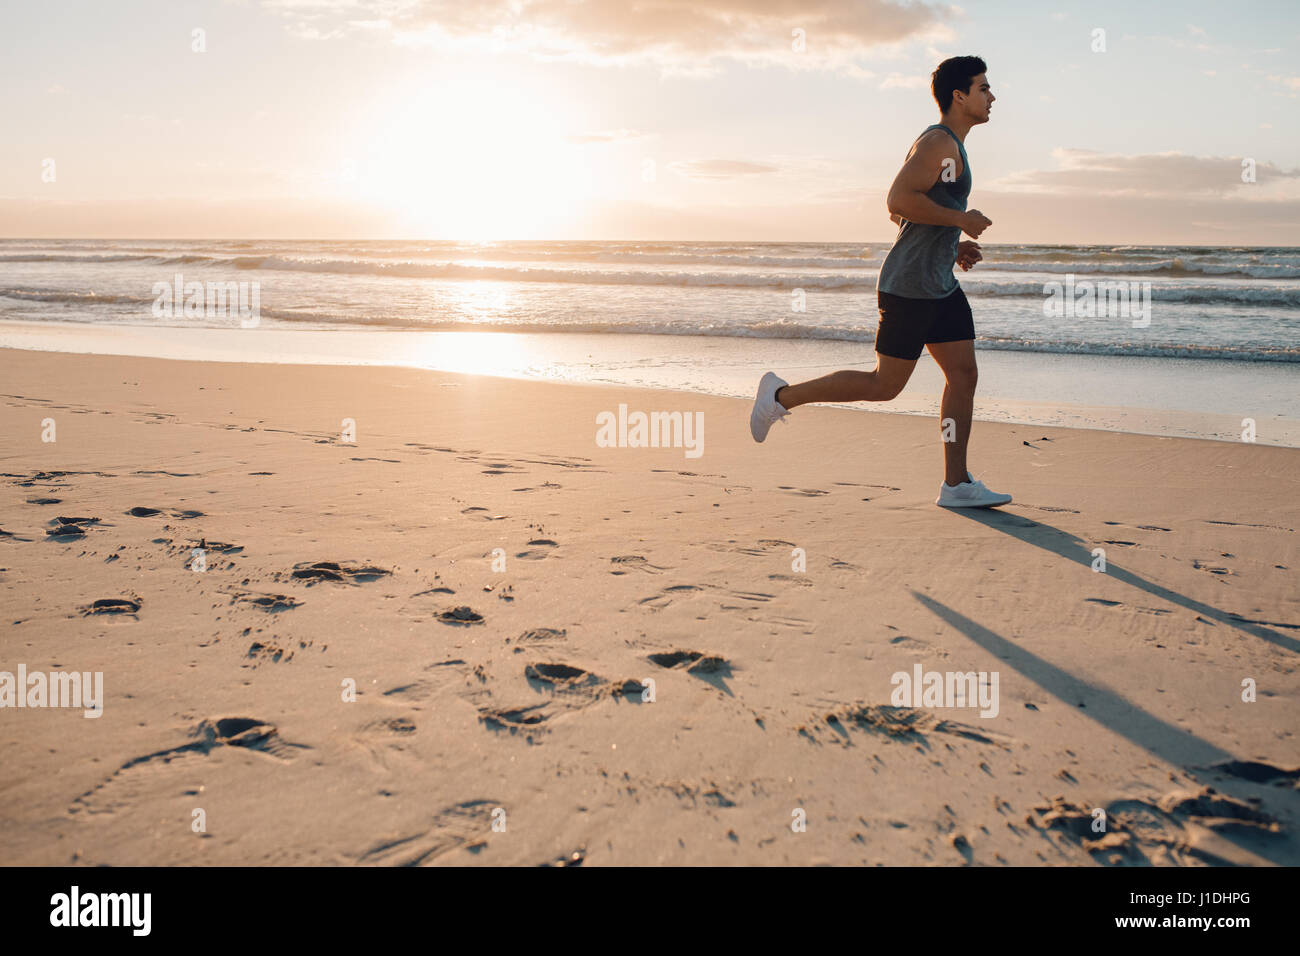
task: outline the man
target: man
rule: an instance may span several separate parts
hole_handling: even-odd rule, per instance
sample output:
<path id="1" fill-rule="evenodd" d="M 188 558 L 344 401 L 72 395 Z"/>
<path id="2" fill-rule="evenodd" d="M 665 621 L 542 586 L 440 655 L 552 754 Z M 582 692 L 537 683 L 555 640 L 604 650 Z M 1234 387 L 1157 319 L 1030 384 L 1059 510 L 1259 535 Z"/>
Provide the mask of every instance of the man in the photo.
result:
<path id="1" fill-rule="evenodd" d="M 820 402 L 889 401 L 899 394 L 909 379 L 924 346 L 947 378 L 940 407 L 944 433 L 945 479 L 935 504 L 945 507 L 988 507 L 1009 503 L 1012 496 L 991 491 L 968 472 L 966 460 L 977 377 L 972 313 L 953 271 L 954 263 L 967 271 L 983 258 L 977 242 L 959 240 L 963 231 L 975 240 L 992 222 L 977 210 L 965 211 L 972 179 L 963 142 L 971 127 L 988 122 L 994 98 L 986 77 L 985 61 L 972 55 L 947 59 L 932 73 L 932 92 L 941 112 L 941 123 L 931 126 L 915 141 L 888 194 L 887 205 L 893 221 L 901 225 L 897 237 L 880 270 L 877 285 L 880 319 L 876 337 L 877 367 L 871 372 L 844 370 L 793 387 L 770 371 L 761 379 L 751 417 L 751 434 L 762 443 L 772 425 L 800 405 Z"/>

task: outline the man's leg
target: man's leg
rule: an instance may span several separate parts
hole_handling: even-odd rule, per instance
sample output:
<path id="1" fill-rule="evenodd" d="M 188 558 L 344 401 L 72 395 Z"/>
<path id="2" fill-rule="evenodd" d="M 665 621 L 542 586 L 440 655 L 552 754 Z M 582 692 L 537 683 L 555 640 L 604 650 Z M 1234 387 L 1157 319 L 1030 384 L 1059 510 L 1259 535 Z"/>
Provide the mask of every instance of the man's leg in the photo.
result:
<path id="1" fill-rule="evenodd" d="M 866 401 L 887 401 L 896 397 L 907 383 L 916 364 L 916 360 L 909 360 L 877 353 L 877 366 L 873 371 L 843 370 L 801 384 L 784 386 L 776 392 L 776 400 L 787 410 L 809 403 Z"/>
<path id="2" fill-rule="evenodd" d="M 967 481 L 967 451 L 971 427 L 974 397 L 978 374 L 973 340 L 958 341 L 928 344 L 927 348 L 945 375 L 946 381 L 941 403 L 941 420 L 952 419 L 955 424 L 955 441 L 944 442 L 945 481 L 950 487 Z"/>

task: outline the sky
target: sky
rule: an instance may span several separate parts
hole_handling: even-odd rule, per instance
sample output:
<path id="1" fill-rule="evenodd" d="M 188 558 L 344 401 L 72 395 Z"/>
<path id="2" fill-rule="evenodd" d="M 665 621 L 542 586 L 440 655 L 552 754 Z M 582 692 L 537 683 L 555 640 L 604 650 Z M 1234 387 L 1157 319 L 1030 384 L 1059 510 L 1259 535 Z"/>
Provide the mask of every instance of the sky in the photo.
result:
<path id="1" fill-rule="evenodd" d="M 884 197 L 914 138 L 939 118 L 928 75 L 948 55 L 979 54 L 997 100 L 990 122 L 972 129 L 965 142 L 974 182 L 969 204 L 993 220 L 984 242 L 1300 245 L 1300 2 L 1279 0 L 1175 4 L 999 2 L 929 3 L 876 0 L 230 0 L 42 0 L 5 4 L 0 15 L 0 235 L 8 237 L 195 238 L 629 239 L 858 242 L 893 238 Z"/>

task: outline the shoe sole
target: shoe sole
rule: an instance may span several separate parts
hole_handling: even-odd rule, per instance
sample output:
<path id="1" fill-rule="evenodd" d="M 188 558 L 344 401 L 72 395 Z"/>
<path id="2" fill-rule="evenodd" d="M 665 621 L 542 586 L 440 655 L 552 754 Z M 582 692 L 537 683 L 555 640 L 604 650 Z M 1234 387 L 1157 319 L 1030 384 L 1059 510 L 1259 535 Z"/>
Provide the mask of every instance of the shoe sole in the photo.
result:
<path id="1" fill-rule="evenodd" d="M 761 437 L 759 437 L 755 419 L 759 402 L 762 397 L 763 391 L 763 379 L 760 382 L 755 398 L 753 407 L 751 411 L 751 418 L 750 422 L 751 436 L 755 442 L 760 443 L 764 442 L 771 427 L 771 423 Z M 766 373 L 763 378 L 766 379 Z"/>
<path id="2" fill-rule="evenodd" d="M 1010 498 L 1006 501 L 980 503 L 944 503 L 936 500 L 936 506 L 947 508 L 988 508 L 999 507 L 1003 505 L 1012 503 Z"/>

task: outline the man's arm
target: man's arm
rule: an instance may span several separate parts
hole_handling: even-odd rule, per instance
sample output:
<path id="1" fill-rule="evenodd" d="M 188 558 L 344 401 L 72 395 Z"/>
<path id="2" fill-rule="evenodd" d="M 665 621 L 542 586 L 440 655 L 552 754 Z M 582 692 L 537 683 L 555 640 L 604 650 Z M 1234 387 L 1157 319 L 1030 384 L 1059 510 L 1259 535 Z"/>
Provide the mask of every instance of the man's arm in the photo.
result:
<path id="1" fill-rule="evenodd" d="M 975 239 L 992 222 L 976 210 L 965 212 L 941 206 L 925 195 L 940 178 L 946 159 L 951 160 L 951 168 L 955 170 L 960 158 L 956 145 L 948 135 L 938 130 L 933 130 L 920 138 L 898 174 L 888 194 L 887 206 L 893 220 L 895 216 L 920 224 L 959 227 Z"/>

